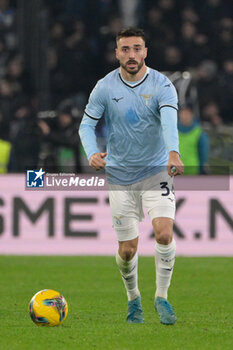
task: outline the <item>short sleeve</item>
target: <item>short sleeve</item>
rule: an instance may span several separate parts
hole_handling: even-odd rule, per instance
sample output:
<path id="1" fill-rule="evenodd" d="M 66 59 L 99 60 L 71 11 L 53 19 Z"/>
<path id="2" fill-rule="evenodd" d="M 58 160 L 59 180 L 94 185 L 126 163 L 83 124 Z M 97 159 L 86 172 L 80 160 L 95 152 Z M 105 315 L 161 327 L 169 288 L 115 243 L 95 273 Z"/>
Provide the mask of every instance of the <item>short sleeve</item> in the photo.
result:
<path id="1" fill-rule="evenodd" d="M 90 117 L 97 120 L 99 119 L 103 116 L 105 109 L 105 94 L 103 84 L 101 81 L 99 81 L 94 88 L 91 93 L 89 99 L 88 103 L 85 109 L 85 114 Z"/>
<path id="2" fill-rule="evenodd" d="M 174 86 L 168 78 L 166 78 L 164 82 L 160 85 L 158 93 L 158 102 L 159 110 L 164 107 L 172 107 L 178 110 L 178 99 L 176 90 Z"/>

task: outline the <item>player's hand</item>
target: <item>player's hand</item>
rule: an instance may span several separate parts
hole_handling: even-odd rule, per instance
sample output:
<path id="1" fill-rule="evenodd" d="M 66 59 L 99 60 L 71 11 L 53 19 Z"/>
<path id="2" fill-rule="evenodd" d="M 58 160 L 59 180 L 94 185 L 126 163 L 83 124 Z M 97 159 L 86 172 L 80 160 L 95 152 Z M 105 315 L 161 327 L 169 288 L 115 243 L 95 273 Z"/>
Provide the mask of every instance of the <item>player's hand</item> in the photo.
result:
<path id="1" fill-rule="evenodd" d="M 106 163 L 107 162 L 103 159 L 107 156 L 107 152 L 101 153 L 103 152 L 99 152 L 92 155 L 89 161 L 89 165 L 95 170 L 97 171 L 103 169 L 105 167 Z"/>
<path id="2" fill-rule="evenodd" d="M 171 177 L 179 175 L 182 175 L 184 172 L 184 165 L 182 162 L 178 153 L 174 151 L 170 151 L 172 152 L 169 152 L 169 157 L 167 169 L 168 169 L 168 173 Z"/>

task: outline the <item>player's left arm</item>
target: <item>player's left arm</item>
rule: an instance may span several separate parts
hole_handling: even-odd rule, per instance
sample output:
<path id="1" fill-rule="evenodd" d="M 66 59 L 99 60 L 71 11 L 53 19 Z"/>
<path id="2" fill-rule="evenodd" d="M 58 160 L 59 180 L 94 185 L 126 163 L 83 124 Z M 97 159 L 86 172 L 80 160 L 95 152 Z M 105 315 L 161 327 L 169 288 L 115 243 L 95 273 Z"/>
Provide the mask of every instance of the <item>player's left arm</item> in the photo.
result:
<path id="1" fill-rule="evenodd" d="M 168 164 L 167 165 L 168 173 L 170 176 L 174 176 L 183 174 L 184 170 L 184 166 L 180 158 L 179 149 L 179 144 L 177 126 L 177 112 L 175 108 L 170 107 L 166 106 L 166 107 L 161 108 L 160 112 L 161 116 L 161 122 L 163 133 L 164 140 L 169 154 Z"/>
<path id="2" fill-rule="evenodd" d="M 167 149 L 169 153 L 168 165 L 167 166 L 169 176 L 174 176 L 183 174 L 184 170 L 184 166 L 180 158 L 179 149 L 179 140 L 178 135 L 177 120 L 178 100 L 176 90 L 172 83 L 167 79 L 160 87 L 158 97 L 159 106 L 161 121 L 162 130 L 165 143 Z"/>
<path id="3" fill-rule="evenodd" d="M 174 151 L 170 151 L 169 154 L 169 158 L 167 167 L 168 171 L 168 173 L 172 178 L 172 176 L 181 175 L 184 173 L 184 165 L 181 160 L 180 157 L 179 153 L 178 153 Z"/>

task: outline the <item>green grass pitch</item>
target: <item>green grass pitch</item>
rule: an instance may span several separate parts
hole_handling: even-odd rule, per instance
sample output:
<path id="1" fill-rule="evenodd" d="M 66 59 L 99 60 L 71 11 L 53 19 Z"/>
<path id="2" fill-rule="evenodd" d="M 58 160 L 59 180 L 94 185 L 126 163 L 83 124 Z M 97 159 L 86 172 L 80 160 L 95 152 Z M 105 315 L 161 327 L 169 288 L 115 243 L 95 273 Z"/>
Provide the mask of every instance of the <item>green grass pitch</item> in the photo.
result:
<path id="1" fill-rule="evenodd" d="M 233 258 L 177 258 L 169 294 L 169 299 L 174 307 L 178 317 L 177 323 L 173 326 L 167 326 L 160 324 L 153 305 L 154 297 L 154 261 L 152 257 L 139 257 L 139 285 L 141 292 L 145 320 L 144 324 L 129 325 L 125 323 L 127 301 L 125 291 L 113 257 L 22 257 L 0 256 L 0 350 L 38 350 L 42 349 L 57 350 L 89 350 L 93 349 L 100 350 L 191 350 L 227 350 L 233 349 Z M 60 291 L 68 301 L 69 307 L 68 317 L 60 327 L 38 327 L 31 321 L 28 311 L 28 302 L 38 290 L 49 288 Z"/>

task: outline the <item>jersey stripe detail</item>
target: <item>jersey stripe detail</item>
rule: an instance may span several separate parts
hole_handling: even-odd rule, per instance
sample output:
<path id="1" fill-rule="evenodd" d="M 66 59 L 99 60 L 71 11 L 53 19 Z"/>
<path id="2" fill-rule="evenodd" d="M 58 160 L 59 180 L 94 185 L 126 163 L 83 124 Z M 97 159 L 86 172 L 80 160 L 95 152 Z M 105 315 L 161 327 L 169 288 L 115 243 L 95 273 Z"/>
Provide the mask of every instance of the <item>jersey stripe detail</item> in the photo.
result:
<path id="1" fill-rule="evenodd" d="M 126 83 L 122 78 L 119 72 L 119 76 L 122 82 L 127 86 L 131 88 L 133 88 L 137 87 L 143 83 L 147 78 L 149 74 L 147 73 L 145 77 L 142 81 L 135 85 L 131 85 Z"/>
<path id="2" fill-rule="evenodd" d="M 84 114 L 85 114 L 89 117 L 94 120 L 99 120 L 99 118 L 95 118 L 90 115 L 85 111 L 84 110 Z"/>
<path id="3" fill-rule="evenodd" d="M 176 107 L 172 105 L 166 104 L 167 105 L 163 105 L 159 107 L 159 110 L 164 107 L 169 107 L 173 108 L 177 111 L 178 111 L 178 107 L 177 109 Z"/>

